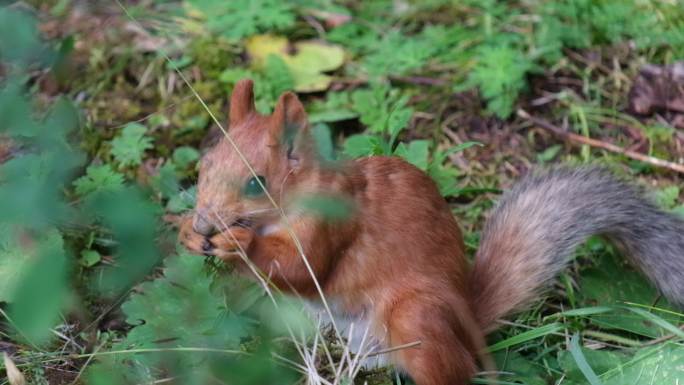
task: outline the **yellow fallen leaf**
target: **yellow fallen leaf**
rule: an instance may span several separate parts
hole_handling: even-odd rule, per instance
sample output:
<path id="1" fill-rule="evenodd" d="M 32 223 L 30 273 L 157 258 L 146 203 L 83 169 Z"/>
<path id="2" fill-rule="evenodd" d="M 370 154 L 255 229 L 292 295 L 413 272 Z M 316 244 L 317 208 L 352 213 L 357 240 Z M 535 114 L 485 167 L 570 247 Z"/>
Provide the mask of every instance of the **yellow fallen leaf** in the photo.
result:
<path id="1" fill-rule="evenodd" d="M 251 60 L 252 67 L 258 69 L 263 67 L 269 55 L 276 55 L 280 57 L 289 69 L 295 84 L 295 90 L 299 92 L 313 92 L 325 90 L 329 87 L 332 78 L 323 72 L 338 70 L 344 63 L 345 52 L 341 47 L 317 40 L 297 42 L 291 45 L 285 37 L 270 35 L 256 35 L 247 40 L 246 48 Z"/>
<path id="2" fill-rule="evenodd" d="M 344 62 L 344 51 L 340 46 L 334 45 L 330 45 L 320 41 L 303 41 L 295 44 L 296 54 L 291 56 L 293 65 L 300 65 L 303 67 L 314 68 L 322 72 L 335 70 L 341 66 Z"/>
<path id="3" fill-rule="evenodd" d="M 256 68 L 260 68 L 264 66 L 267 58 L 270 54 L 275 54 L 285 59 L 287 52 L 288 42 L 287 38 L 273 35 L 255 35 L 246 40 L 246 50 L 250 57 L 252 66 Z"/>

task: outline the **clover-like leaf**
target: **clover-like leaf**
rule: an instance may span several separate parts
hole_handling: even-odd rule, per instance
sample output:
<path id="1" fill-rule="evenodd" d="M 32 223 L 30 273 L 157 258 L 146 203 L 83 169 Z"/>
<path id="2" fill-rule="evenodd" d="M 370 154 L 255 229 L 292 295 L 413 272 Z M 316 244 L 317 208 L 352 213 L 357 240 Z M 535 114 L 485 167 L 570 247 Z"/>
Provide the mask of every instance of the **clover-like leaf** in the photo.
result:
<path id="1" fill-rule="evenodd" d="M 103 165 L 92 165 L 87 168 L 85 175 L 73 182 L 76 194 L 82 197 L 97 191 L 112 190 L 118 189 L 122 187 L 124 183 L 124 179 L 123 175 L 118 173 L 112 169 L 110 165 L 105 164 Z"/>
<path id="2" fill-rule="evenodd" d="M 395 155 L 399 156 L 420 169 L 426 171 L 429 164 L 429 152 L 430 142 L 427 140 L 414 140 L 407 144 L 403 143 L 400 143 L 395 150 Z"/>
<path id="3" fill-rule="evenodd" d="M 203 20 L 206 27 L 209 31 L 235 40 L 263 31 L 286 28 L 293 24 L 295 19 L 292 5 L 288 2 L 277 0 L 187 0 L 190 14 Z"/>
<path id="4" fill-rule="evenodd" d="M 141 164 L 144 152 L 152 147 L 152 138 L 145 136 L 147 128 L 139 123 L 130 123 L 125 126 L 120 134 L 110 142 L 112 146 L 111 152 L 114 157 L 119 163 L 121 167 L 134 166 Z"/>

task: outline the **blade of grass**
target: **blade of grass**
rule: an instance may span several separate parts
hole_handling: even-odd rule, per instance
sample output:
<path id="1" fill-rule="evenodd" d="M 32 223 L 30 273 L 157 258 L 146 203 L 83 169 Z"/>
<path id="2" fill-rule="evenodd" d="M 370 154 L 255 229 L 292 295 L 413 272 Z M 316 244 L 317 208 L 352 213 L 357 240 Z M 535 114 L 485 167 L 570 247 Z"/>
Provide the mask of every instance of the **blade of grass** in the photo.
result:
<path id="1" fill-rule="evenodd" d="M 591 367 L 588 363 L 584 355 L 581 350 L 579 343 L 579 333 L 575 333 L 571 339 L 569 348 L 570 352 L 578 367 L 588 381 L 592 385 L 602 385 L 602 383 Z"/>
<path id="2" fill-rule="evenodd" d="M 474 141 L 468 141 L 459 144 L 453 147 L 446 151 L 447 154 L 450 154 L 460 152 L 465 150 L 474 146 L 478 146 L 482 147 L 483 145 L 482 143 Z"/>
<path id="3" fill-rule="evenodd" d="M 530 340 L 538 338 L 557 332 L 563 328 L 563 325 L 559 323 L 553 323 L 551 324 L 545 325 L 522 333 L 504 340 L 497 342 L 489 347 L 489 351 L 493 352 L 514 346 Z"/>
<path id="4" fill-rule="evenodd" d="M 614 310 L 614 307 L 602 306 L 595 307 L 589 307 L 574 309 L 553 314 L 545 318 L 550 319 L 565 317 L 581 317 L 604 313 L 609 312 Z"/>
<path id="5" fill-rule="evenodd" d="M 630 307 L 623 307 L 627 310 L 642 317 L 647 320 L 657 325 L 673 334 L 678 337 L 684 339 L 684 331 L 662 318 L 652 313 L 646 311 L 642 309 Z"/>
<path id="6" fill-rule="evenodd" d="M 626 302 L 622 302 L 627 305 L 650 310 L 654 310 L 662 313 L 669 314 L 675 316 L 684 318 L 684 313 L 679 312 L 659 307 L 642 304 L 625 301 Z"/>
<path id="7" fill-rule="evenodd" d="M 501 385 L 518 385 L 521 383 L 517 382 L 511 382 L 507 381 L 495 380 L 479 378 L 473 378 L 471 381 L 472 384 L 480 384 Z"/>

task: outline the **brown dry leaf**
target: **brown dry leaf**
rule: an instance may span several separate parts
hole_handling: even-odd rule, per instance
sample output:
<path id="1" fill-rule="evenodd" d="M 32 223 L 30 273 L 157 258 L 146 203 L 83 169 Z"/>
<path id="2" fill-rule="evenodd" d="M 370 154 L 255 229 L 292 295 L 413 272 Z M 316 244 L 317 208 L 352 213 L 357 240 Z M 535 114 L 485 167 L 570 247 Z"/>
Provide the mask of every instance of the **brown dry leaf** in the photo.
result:
<path id="1" fill-rule="evenodd" d="M 351 21 L 352 20 L 352 16 L 348 14 L 327 11 L 321 10 L 311 9 L 307 11 L 313 16 L 324 21 L 325 25 L 330 28 L 338 27 Z"/>
<path id="2" fill-rule="evenodd" d="M 667 110 L 684 113 L 684 62 L 679 62 L 666 66 L 660 66 L 648 64 L 642 68 L 629 93 L 629 99 L 630 109 L 636 113 L 645 115 L 650 114 L 658 110 Z"/>
<path id="3" fill-rule="evenodd" d="M 133 35 L 133 47 L 142 52 L 158 52 L 168 47 L 169 41 L 164 37 L 154 36 L 138 24 L 136 23 L 130 22 L 125 25 L 125 30 L 131 32 Z"/>
<path id="4" fill-rule="evenodd" d="M 26 379 L 6 352 L 3 352 L 3 359 L 8 381 L 10 385 L 26 385 Z"/>

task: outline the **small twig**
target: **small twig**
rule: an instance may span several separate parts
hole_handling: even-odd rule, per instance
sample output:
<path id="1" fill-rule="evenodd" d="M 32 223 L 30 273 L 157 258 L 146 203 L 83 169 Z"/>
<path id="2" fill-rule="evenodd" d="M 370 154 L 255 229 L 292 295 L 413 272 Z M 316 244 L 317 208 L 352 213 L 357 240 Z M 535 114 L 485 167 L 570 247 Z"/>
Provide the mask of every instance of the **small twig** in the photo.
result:
<path id="1" fill-rule="evenodd" d="M 407 83 L 415 85 L 444 86 L 449 82 L 447 79 L 427 77 L 423 76 L 390 76 L 390 79 L 398 82 Z"/>
<path id="2" fill-rule="evenodd" d="M 326 34 L 325 28 L 320 24 L 316 18 L 310 15 L 304 15 L 304 18 L 307 23 L 316 31 L 319 36 L 320 39 L 324 39 Z"/>
<path id="3" fill-rule="evenodd" d="M 615 342 L 621 345 L 633 347 L 639 347 L 643 345 L 642 342 L 619 336 L 604 332 L 593 330 L 588 329 L 583 331 L 584 335 L 594 337 L 601 341 L 610 341 Z"/>
<path id="4" fill-rule="evenodd" d="M 598 69 L 604 73 L 609 76 L 614 76 L 625 82 L 629 85 L 632 81 L 627 76 L 620 72 L 615 71 L 609 67 L 608 67 L 599 61 L 593 61 L 590 59 L 586 58 L 579 53 L 573 50 L 569 49 L 565 49 L 564 53 L 571 58 L 576 60 L 585 65 L 589 67 L 594 67 Z"/>
<path id="5" fill-rule="evenodd" d="M 538 126 L 547 130 L 569 141 L 604 149 L 604 150 L 620 154 L 636 160 L 656 166 L 666 168 L 684 174 L 684 165 L 664 160 L 623 148 L 613 144 L 565 131 L 558 127 L 543 119 L 532 116 L 524 110 L 520 109 L 516 112 L 518 116 L 531 122 Z"/>
<path id="6" fill-rule="evenodd" d="M 421 341 L 415 341 L 413 342 L 404 344 L 389 348 L 376 351 L 368 354 L 367 357 L 371 357 L 388 353 L 400 350 L 402 350 L 418 346 L 421 344 Z"/>
<path id="7" fill-rule="evenodd" d="M 74 380 L 69 384 L 71 385 L 76 385 L 81 377 L 83 373 L 90 363 L 96 356 L 96 355 L 105 344 L 105 342 L 104 342 L 97 346 L 93 352 L 93 355 L 89 356 L 86 361 L 81 367 L 77 375 Z"/>
<path id="8" fill-rule="evenodd" d="M 464 143 L 463 142 L 456 132 L 455 132 L 450 128 L 446 125 L 444 123 L 441 127 L 446 136 L 448 136 L 454 143 L 454 144 L 458 145 L 462 143 Z"/>
<path id="9" fill-rule="evenodd" d="M 646 342 L 641 345 L 642 346 L 649 346 L 658 344 L 674 338 L 677 336 L 674 334 L 667 334 L 669 335 L 662 336 L 652 340 Z M 684 330 L 684 324 L 679 326 L 679 330 Z"/>
<path id="10" fill-rule="evenodd" d="M 463 154 L 459 152 L 460 153 L 453 153 L 448 156 L 452 163 L 454 163 L 459 169 L 464 170 L 468 170 L 470 169 L 468 161 L 464 158 Z M 441 126 L 442 130 L 449 139 L 456 145 L 462 144 L 463 142 L 458 135 L 458 134 L 448 127 L 448 122 L 444 122 Z"/>

